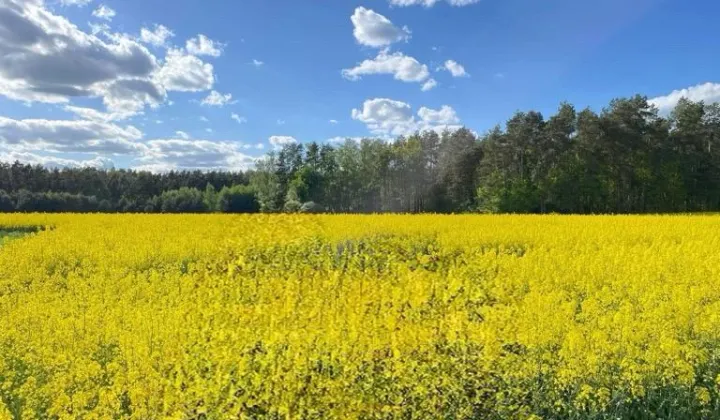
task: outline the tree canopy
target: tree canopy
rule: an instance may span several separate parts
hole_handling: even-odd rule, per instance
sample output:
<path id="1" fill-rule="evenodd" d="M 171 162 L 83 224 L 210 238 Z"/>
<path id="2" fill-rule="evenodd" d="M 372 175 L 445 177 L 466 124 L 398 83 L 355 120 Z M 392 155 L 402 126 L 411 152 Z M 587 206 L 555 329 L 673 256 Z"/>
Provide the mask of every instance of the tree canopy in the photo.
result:
<path id="1" fill-rule="evenodd" d="M 245 172 L 171 172 L 160 174 L 131 170 L 53 169 L 21 164 L 0 164 L 0 211 L 224 212 L 431 212 L 604 213 L 693 212 L 720 211 L 720 105 L 681 100 L 671 114 L 663 115 L 643 96 L 614 100 L 598 113 L 590 109 L 577 110 L 572 104 L 562 103 L 555 114 L 547 118 L 537 111 L 517 112 L 504 124 L 479 135 L 465 128 L 450 132 L 420 132 L 389 141 L 382 139 L 349 140 L 338 146 L 314 143 L 286 145 L 258 160 L 253 170 Z"/>

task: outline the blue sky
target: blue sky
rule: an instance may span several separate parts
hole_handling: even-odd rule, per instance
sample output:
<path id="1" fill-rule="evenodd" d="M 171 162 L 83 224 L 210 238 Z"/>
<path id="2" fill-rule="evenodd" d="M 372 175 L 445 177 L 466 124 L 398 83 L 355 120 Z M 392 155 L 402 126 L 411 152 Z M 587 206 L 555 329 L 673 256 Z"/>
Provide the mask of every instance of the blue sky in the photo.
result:
<path id="1" fill-rule="evenodd" d="M 418 130 L 468 127 L 480 133 L 508 119 L 517 110 L 536 109 L 549 116 L 562 100 L 598 110 L 614 97 L 645 94 L 666 114 L 682 95 L 713 102 L 720 99 L 718 72 L 720 39 L 714 30 L 720 4 L 707 0 L 605 0 L 599 3 L 573 0 L 374 0 L 358 1 L 322 0 L 173 0 L 0 0 L 0 158 L 59 166 L 109 166 L 151 169 L 239 169 L 251 167 L 255 158 L 287 142 L 336 142 L 339 138 L 373 136 L 389 139 Z"/>

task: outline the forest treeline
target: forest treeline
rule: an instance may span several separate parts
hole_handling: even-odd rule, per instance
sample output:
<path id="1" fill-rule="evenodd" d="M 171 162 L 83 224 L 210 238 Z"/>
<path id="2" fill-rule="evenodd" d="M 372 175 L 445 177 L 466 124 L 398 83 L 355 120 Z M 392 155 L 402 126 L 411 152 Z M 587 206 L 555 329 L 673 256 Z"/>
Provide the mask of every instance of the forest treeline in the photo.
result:
<path id="1" fill-rule="evenodd" d="M 586 109 L 579 111 L 565 102 L 549 119 L 534 111 L 517 113 L 504 124 L 478 136 L 466 129 L 441 133 L 430 131 L 397 138 L 391 142 L 380 139 L 349 140 L 338 146 L 314 143 L 285 145 L 282 149 L 268 153 L 250 172 L 172 172 L 157 174 L 129 170 L 51 169 L 17 163 L 0 165 L 0 211 L 203 212 L 433 212 L 601 213 L 696 212 L 720 210 L 720 106 L 682 99 L 671 114 L 664 116 L 643 96 L 614 100 L 599 113 Z"/>

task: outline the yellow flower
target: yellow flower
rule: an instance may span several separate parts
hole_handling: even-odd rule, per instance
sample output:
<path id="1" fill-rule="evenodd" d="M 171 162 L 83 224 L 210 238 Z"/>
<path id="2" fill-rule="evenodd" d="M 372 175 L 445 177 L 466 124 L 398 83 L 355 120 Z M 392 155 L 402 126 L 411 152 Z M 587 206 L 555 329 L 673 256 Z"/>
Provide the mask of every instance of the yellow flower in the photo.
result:
<path id="1" fill-rule="evenodd" d="M 705 406 L 709 405 L 711 401 L 711 397 L 710 393 L 708 389 L 704 387 L 696 387 L 695 390 L 695 395 L 697 400 L 700 405 Z"/>
<path id="2" fill-rule="evenodd" d="M 598 416 L 637 412 L 663 404 L 652 397 L 696 402 L 684 412 L 701 418 L 718 394 L 720 373 L 714 361 L 720 344 L 720 216 L 560 216 L 320 215 L 140 215 L 0 214 L 0 226 L 47 226 L 45 231 L 0 243 L 0 417 L 47 418 L 263 418 L 371 418 L 384 417 L 521 418 Z M 716 378 L 716 386 L 693 387 L 697 378 Z"/>

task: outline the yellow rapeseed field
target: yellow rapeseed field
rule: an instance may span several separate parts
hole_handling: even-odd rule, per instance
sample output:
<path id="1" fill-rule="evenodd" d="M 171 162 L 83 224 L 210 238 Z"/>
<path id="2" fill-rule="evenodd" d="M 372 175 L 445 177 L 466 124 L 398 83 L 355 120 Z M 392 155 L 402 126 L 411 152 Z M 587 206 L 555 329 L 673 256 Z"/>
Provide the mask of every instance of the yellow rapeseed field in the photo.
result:
<path id="1" fill-rule="evenodd" d="M 720 216 L 458 216 L 0 215 L 0 230 L 39 225 L 46 229 L 0 243 L 0 418 L 136 419 L 329 418 L 717 418 L 720 414 Z"/>

